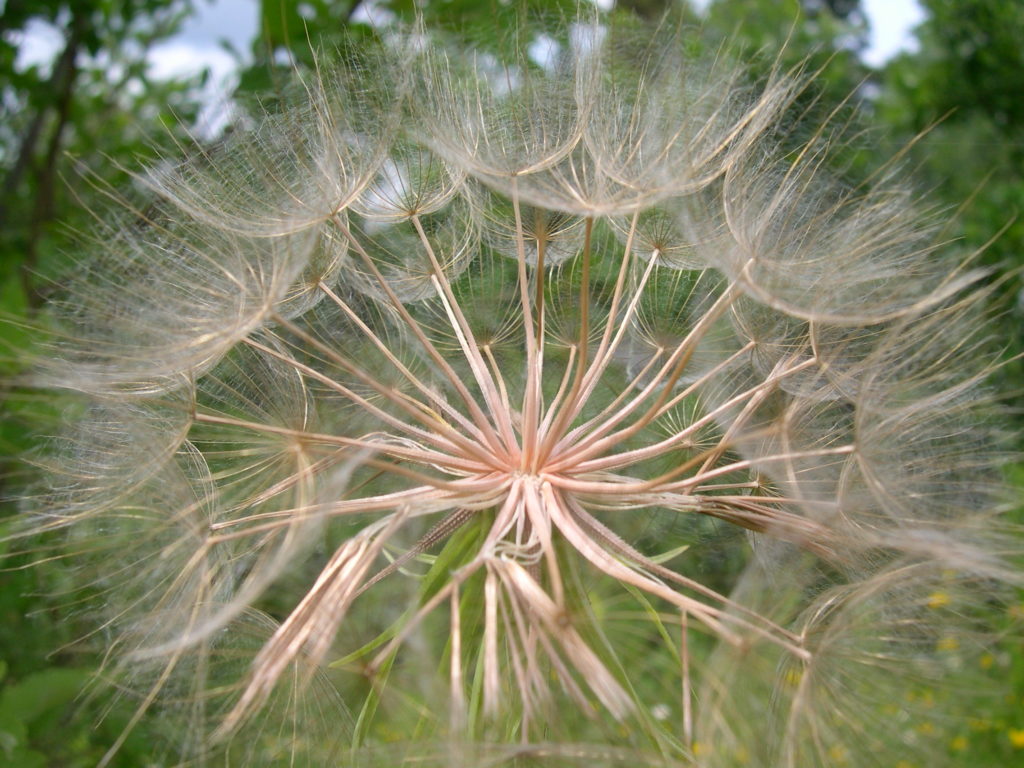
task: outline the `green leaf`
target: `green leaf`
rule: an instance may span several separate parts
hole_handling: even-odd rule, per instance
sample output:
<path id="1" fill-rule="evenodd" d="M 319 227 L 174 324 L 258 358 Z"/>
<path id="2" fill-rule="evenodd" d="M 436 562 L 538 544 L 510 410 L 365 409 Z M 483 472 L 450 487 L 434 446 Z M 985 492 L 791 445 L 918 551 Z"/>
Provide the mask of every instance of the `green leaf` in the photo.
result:
<path id="1" fill-rule="evenodd" d="M 380 701 L 380 696 L 385 687 L 393 665 L 395 656 L 393 655 L 386 659 L 377 672 L 375 682 L 364 702 L 356 721 L 353 738 L 353 746 L 359 746 L 367 740 L 370 727 L 373 723 L 375 714 Z"/>
<path id="2" fill-rule="evenodd" d="M 650 560 L 655 563 L 661 565 L 673 559 L 690 548 L 690 544 L 685 544 L 657 555 L 650 556 Z"/>
<path id="3" fill-rule="evenodd" d="M 9 762 L 6 764 L 17 768 L 47 768 L 48 762 L 45 755 L 34 750 L 18 747 L 6 752 L 0 751 L 0 755 L 4 753 Z M 0 733 L 0 750 L 4 748 L 2 732 Z"/>
<path id="4" fill-rule="evenodd" d="M 450 537 L 440 553 L 435 558 L 421 585 L 419 605 L 424 604 L 448 582 L 451 572 L 469 561 L 470 555 L 477 552 L 490 525 L 480 523 L 483 518 L 479 517 L 458 530 Z M 393 638 L 415 611 L 411 609 L 402 614 L 392 625 L 358 649 L 328 664 L 329 668 L 342 668 L 365 656 Z"/>
<path id="5" fill-rule="evenodd" d="M 330 662 L 327 666 L 332 669 L 343 668 L 363 657 L 379 647 L 394 637 L 397 633 L 399 629 L 409 617 L 411 612 L 407 610 L 401 617 L 385 630 L 358 649 L 337 660 Z"/>
<path id="6" fill-rule="evenodd" d="M 51 668 L 29 675 L 17 683 L 6 686 L 0 694 L 0 729 L 6 729 L 7 724 L 20 723 L 29 724 L 47 712 L 65 706 L 76 698 L 93 674 L 90 670 L 58 668 Z"/>
<path id="7" fill-rule="evenodd" d="M 479 551 L 491 523 L 489 514 L 480 512 L 475 519 L 462 527 L 451 536 L 423 579 L 420 594 L 420 605 L 424 604 L 429 600 L 448 583 L 452 572 L 469 562 L 471 555 Z"/>

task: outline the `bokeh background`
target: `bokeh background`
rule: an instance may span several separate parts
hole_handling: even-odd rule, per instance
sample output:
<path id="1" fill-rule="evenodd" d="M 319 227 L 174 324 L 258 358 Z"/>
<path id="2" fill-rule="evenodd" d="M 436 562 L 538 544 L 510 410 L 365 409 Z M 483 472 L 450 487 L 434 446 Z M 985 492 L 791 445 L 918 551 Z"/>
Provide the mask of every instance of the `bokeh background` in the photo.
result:
<path id="1" fill-rule="evenodd" d="M 0 541 L 30 470 L 21 459 L 59 406 L 20 384 L 24 355 L 48 298 L 59 291 L 62 271 L 77 258 L 76 234 L 89 230 L 91 218 L 108 206 L 112 191 L 131 187 L 131 170 L 213 146 L 248 118 L 251 104 L 271 102 L 295 68 L 312 64 L 312 50 L 374 44 L 392 24 L 411 21 L 419 11 L 426 25 L 495 51 L 506 21 L 525 11 L 540 20 L 576 13 L 574 0 L 69 0 L 0 0 L 0 452 Z M 991 267 L 993 324 L 1008 359 L 994 383 L 1008 403 L 1008 427 L 1018 431 L 1024 420 L 1015 407 L 1024 379 L 1024 299 L 1020 270 L 1024 264 L 1024 1 L 999 0 L 601 0 L 600 11 L 660 18 L 671 6 L 709 46 L 728 40 L 740 49 L 753 81 L 774 66 L 817 72 L 821 114 L 855 112 L 863 153 L 886 157 L 902 151 L 917 186 L 949 225 L 953 247 Z M 28 567 L 49 554 L 43 550 L 0 560 L 0 764 L 17 768 L 94 766 L 127 723 L 134 709 L 97 687 L 81 692 L 98 667 L 102 636 L 80 641 L 90 623 L 68 599 L 76 574 L 59 559 Z M 963 660 L 965 679 L 993 683 L 988 705 L 952 728 L 923 716 L 912 739 L 940 739 L 956 765 L 982 768 L 1024 765 L 1024 597 L 991 619 L 999 635 L 991 652 Z M 134 730 L 112 764 L 131 768 L 151 765 L 146 723 Z M 949 690 L 913 690 L 915 711 L 926 713 L 957 689 L 953 679 Z M 1007 480 L 1024 487 L 1024 470 L 1011 464 Z M 901 756 L 893 758 L 893 768 L 924 768 Z"/>

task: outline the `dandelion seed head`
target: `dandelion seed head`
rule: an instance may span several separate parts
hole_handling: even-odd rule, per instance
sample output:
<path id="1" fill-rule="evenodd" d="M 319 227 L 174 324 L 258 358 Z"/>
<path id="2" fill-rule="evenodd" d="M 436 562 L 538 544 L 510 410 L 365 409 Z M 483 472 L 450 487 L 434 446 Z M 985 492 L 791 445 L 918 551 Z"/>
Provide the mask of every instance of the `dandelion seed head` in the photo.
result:
<path id="1" fill-rule="evenodd" d="M 39 529 L 65 529 L 108 605 L 102 619 L 142 713 L 164 698 L 179 702 L 197 734 L 186 750 L 209 755 L 262 733 L 244 752 L 249 765 L 278 759 L 285 720 L 297 733 L 323 700 L 368 702 L 333 740 L 316 728 L 292 739 L 312 766 L 339 743 L 372 765 L 389 716 L 415 721 L 436 743 L 460 744 L 446 764 L 476 765 L 480 753 L 513 760 L 508 733 L 551 765 L 602 754 L 608 764 L 630 763 L 732 765 L 739 754 L 772 766 L 826 765 L 839 750 L 879 750 L 892 729 L 864 741 L 882 713 L 871 701 L 910 676 L 937 674 L 935 655 L 953 625 L 937 622 L 941 593 L 977 594 L 1020 579 L 988 523 L 1000 513 L 999 440 L 985 383 L 989 362 L 978 272 L 940 253 L 934 221 L 888 168 L 856 185 L 829 167 L 836 136 L 822 128 L 794 150 L 781 139 L 805 81 L 776 72 L 755 89 L 724 54 L 707 60 L 682 30 L 579 25 L 538 67 L 525 52 L 508 64 L 429 41 L 424 32 L 301 78 L 279 111 L 191 160 L 141 176 L 157 200 L 153 212 L 120 219 L 68 292 L 41 382 L 84 394 L 89 402 L 41 462 L 48 478 L 31 504 Z M 352 678 L 321 701 L 319 668 L 330 661 Z M 552 734 L 602 747 L 544 745 Z"/>

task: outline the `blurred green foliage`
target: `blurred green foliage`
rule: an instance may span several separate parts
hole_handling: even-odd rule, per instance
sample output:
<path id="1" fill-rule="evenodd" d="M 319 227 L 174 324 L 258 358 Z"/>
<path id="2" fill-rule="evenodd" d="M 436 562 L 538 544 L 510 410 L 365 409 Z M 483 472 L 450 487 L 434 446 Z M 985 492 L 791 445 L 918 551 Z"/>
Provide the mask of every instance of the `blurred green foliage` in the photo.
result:
<path id="1" fill-rule="evenodd" d="M 0 157 L 2 161 L 2 186 L 0 190 L 0 291 L 6 308 L 19 311 L 40 305 L 46 288 L 37 275 L 52 273 L 70 250 L 67 232 L 87 225 L 89 207 L 101 194 L 90 187 L 81 176 L 89 171 L 101 171 L 104 182 L 123 186 L 128 176 L 119 166 L 131 167 L 184 136 L 183 128 L 196 117 L 195 81 L 157 80 L 149 76 L 146 54 L 153 45 L 174 35 L 193 8 L 188 0 L 73 0 L 69 2 L 17 0 L 8 3 L 2 18 L 0 45 Z M 48 29 L 60 42 L 52 60 L 16 65 L 26 33 Z"/>
<path id="2" fill-rule="evenodd" d="M 75 233 L 88 229 L 93 214 L 108 206 L 106 191 L 128 185 L 130 169 L 184 141 L 200 107 L 196 94 L 204 79 L 158 80 L 149 76 L 147 54 L 152 46 L 173 36 L 194 8 L 189 0 L 10 0 L 0 18 L 0 409 L 0 539 L 5 531 L 3 518 L 18 511 L 11 497 L 20 486 L 21 466 L 17 459 L 32 445 L 32 424 L 39 426 L 41 413 L 59 410 L 60 405 L 27 397 L 17 386 L 20 365 L 18 351 L 32 342 L 29 322 L 58 285 L 53 281 L 75 261 Z M 26 569 L 28 556 L 3 558 L 0 584 L 0 764 L 17 768 L 95 766 L 124 729 L 134 709 L 128 702 L 114 702 L 110 691 L 82 692 L 95 675 L 99 656 L 65 649 L 85 633 L 70 610 L 57 610 L 75 575 L 59 561 Z M 143 766 L 150 750 L 143 734 L 129 738 L 112 766 Z M 25 50 L 25 38 L 47 35 L 56 45 L 51 58 Z"/>
<path id="3" fill-rule="evenodd" d="M 18 349 L 31 342 L 24 320 L 33 316 L 52 290 L 51 280 L 75 261 L 74 232 L 88 229 L 91 214 L 106 207 L 108 191 L 130 183 L 130 170 L 164 152 L 173 157 L 192 142 L 189 131 L 199 113 L 202 78 L 156 81 L 147 72 L 147 53 L 154 45 L 172 37 L 195 8 L 191 0 L 9 0 L 0 19 L 0 309 L 0 395 L 5 413 L 0 425 L 0 490 L 7 488 L 2 514 L 14 514 L 15 458 L 32 443 L 26 424 L 38 421 L 38 411 L 60 407 L 17 395 Z M 848 99 L 863 108 L 858 125 L 885 157 L 925 130 L 908 154 L 931 198 L 954 222 L 953 233 L 967 253 L 985 247 L 981 260 L 992 266 L 1008 353 L 1024 352 L 1024 314 L 1019 273 L 1024 257 L 1024 4 L 1002 0 L 920 0 L 928 17 L 917 33 L 918 46 L 874 71 L 861 61 L 869 26 L 856 0 L 716 0 L 702 15 L 681 4 L 676 8 L 711 47 L 729 39 L 744 49 L 754 80 L 774 66 L 820 73 L 807 105 L 826 114 Z M 132 717 L 133 705 L 87 684 L 97 671 L 98 657 L 73 644 L 84 633 L 72 611 L 58 607 L 75 574 L 59 561 L 26 570 L 26 556 L 4 560 L 0 578 L 0 764 L 23 768 L 95 765 Z M 268 99 L 296 64 L 313 65 L 315 51 L 373 42 L 378 35 L 361 0 L 262 0 L 251 63 L 241 71 L 239 99 Z M 966 661 L 987 680 L 1011 680 L 1015 694 L 993 698 L 989 710 L 976 712 L 946 749 L 964 766 L 1007 766 L 1024 759 L 1024 655 L 1020 643 L 1024 606 L 998 619 L 1006 635 L 997 652 Z M 371 4 L 376 18 L 422 19 L 426 26 L 494 51 L 524 11 L 532 18 L 573 15 L 577 0 L 386 0 Z M 19 57 L 27 29 L 43 25 L 55 30 L 61 41 L 51 60 L 25 65 Z M 150 766 L 144 731 L 131 734 L 112 765 Z M 665 0 L 620 0 L 617 10 L 657 19 L 670 3 Z M 1006 367 L 1007 389 L 1018 390 L 1024 370 L 1019 363 Z M 929 739 L 928 724 L 920 723 L 920 738 Z M 913 768 L 913 756 L 892 765 Z M 937 694 L 922 689 L 920 703 Z"/>
<path id="4" fill-rule="evenodd" d="M 1024 284 L 1019 273 L 1024 263 L 1024 100 L 1021 96 L 1024 77 L 1024 5 L 990 0 L 921 0 L 929 16 L 918 31 L 919 49 L 896 57 L 880 74 L 877 121 L 890 127 L 898 141 L 924 131 L 912 154 L 923 181 L 932 187 L 934 197 L 951 211 L 970 201 L 958 219 L 956 231 L 966 252 L 982 250 L 981 261 L 993 268 L 993 280 L 1002 280 L 996 308 L 1004 313 L 1003 331 L 1012 355 L 1024 352 Z M 1006 388 L 1019 393 L 1024 370 L 1019 360 L 1005 369 Z"/>

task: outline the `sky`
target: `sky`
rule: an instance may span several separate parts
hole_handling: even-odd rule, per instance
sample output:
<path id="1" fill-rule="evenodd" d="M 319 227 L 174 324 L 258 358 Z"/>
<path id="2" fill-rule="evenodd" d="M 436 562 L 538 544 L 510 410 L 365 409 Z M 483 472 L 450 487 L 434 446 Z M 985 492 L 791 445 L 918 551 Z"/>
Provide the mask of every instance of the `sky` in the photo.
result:
<path id="1" fill-rule="evenodd" d="M 917 0 L 862 0 L 862 6 L 869 19 L 871 30 L 869 46 L 863 55 L 863 61 L 872 66 L 879 66 L 896 54 L 913 47 L 912 29 L 924 20 L 925 15 Z"/>
<path id="2" fill-rule="evenodd" d="M 150 53 L 150 75 L 157 78 L 198 72 L 209 66 L 211 73 L 211 98 L 230 91 L 233 86 L 231 79 L 236 67 L 236 60 L 223 46 L 224 41 L 238 53 L 247 54 L 257 29 L 259 0 L 197 0 L 197 15 L 188 20 L 181 32 L 174 38 L 153 48 Z M 897 53 L 913 46 L 912 29 L 925 18 L 917 0 L 862 0 L 862 6 L 868 16 L 871 28 L 870 43 L 862 58 L 870 65 L 878 66 Z M 57 30 L 44 24 L 35 24 L 27 31 L 27 43 L 19 53 L 18 66 L 49 61 L 62 46 L 62 38 Z M 706 4 L 707 0 L 696 0 L 697 6 Z M 608 0 L 596 0 L 601 5 L 606 5 Z"/>

